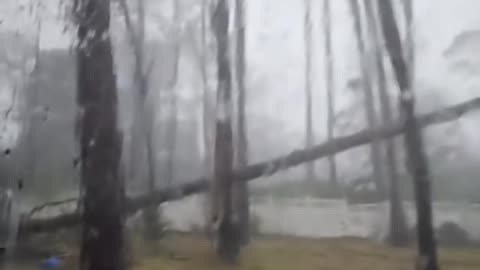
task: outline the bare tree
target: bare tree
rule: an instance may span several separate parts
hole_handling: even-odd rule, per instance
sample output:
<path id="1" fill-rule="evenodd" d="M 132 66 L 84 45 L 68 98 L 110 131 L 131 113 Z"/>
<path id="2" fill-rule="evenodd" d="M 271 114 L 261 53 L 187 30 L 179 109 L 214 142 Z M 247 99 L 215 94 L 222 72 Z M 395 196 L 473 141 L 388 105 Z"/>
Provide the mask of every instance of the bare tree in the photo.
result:
<path id="1" fill-rule="evenodd" d="M 438 270 L 436 246 L 432 221 L 431 188 L 431 178 L 427 159 L 425 154 L 422 135 L 419 129 L 419 124 L 415 118 L 414 114 L 415 110 L 414 99 L 414 95 L 412 91 L 407 62 L 405 61 L 399 32 L 395 19 L 392 5 L 390 1 L 378 0 L 379 11 L 382 24 L 383 35 L 386 42 L 387 48 L 400 91 L 400 106 L 404 120 L 405 136 L 404 136 L 408 168 L 413 178 L 415 190 L 415 198 L 417 213 L 417 229 L 419 257 L 417 263 L 418 269 L 425 270 Z"/>
<path id="2" fill-rule="evenodd" d="M 386 154 L 385 167 L 386 165 L 386 176 L 388 176 L 390 185 L 390 229 L 389 240 L 392 245 L 397 246 L 405 246 L 408 242 L 408 231 L 406 219 L 401 197 L 401 192 L 398 183 L 398 173 L 395 142 L 393 138 L 390 140 L 385 140 L 384 143 Z M 386 125 L 394 120 L 390 98 L 388 92 L 384 64 L 382 40 L 380 37 L 380 30 L 372 1 L 364 0 L 367 20 L 369 27 L 372 42 L 374 43 L 374 58 L 376 73 L 377 84 L 379 92 L 380 102 L 380 108 L 383 124 Z"/>
<path id="3" fill-rule="evenodd" d="M 209 86 L 208 72 L 207 72 L 209 64 L 208 58 L 209 54 L 207 33 L 208 35 L 208 15 L 207 8 L 209 4 L 209 0 L 202 0 L 201 13 L 200 36 L 200 49 L 196 51 L 197 61 L 202 83 L 202 110 L 203 140 L 203 145 L 205 150 L 204 163 L 204 174 L 212 178 L 213 172 L 213 140 L 214 142 L 213 136 L 215 132 L 215 127 L 213 117 L 213 106 L 211 96 L 211 90 Z M 214 216 L 214 210 L 213 189 L 209 189 L 209 193 L 205 198 L 205 212 L 208 236 L 212 236 L 209 226 L 210 218 Z"/>
<path id="4" fill-rule="evenodd" d="M 207 8 L 208 0 L 202 0 L 201 15 L 201 49 L 198 54 L 199 70 L 201 75 L 202 85 L 202 108 L 203 130 L 204 148 L 205 146 L 206 152 L 205 163 L 206 175 L 211 175 L 213 164 L 212 160 L 213 154 L 211 150 L 213 143 L 213 131 L 215 127 L 212 120 L 212 108 L 213 106 L 210 97 L 210 93 L 208 75 L 207 68 L 208 70 L 208 62 L 207 29 L 208 19 Z"/>
<path id="5" fill-rule="evenodd" d="M 117 270 L 126 269 L 124 229 L 124 182 L 119 173 L 121 149 L 121 137 L 117 127 L 117 88 L 113 68 L 112 47 L 110 37 L 110 0 L 76 0 L 74 7 L 78 28 L 77 35 L 78 39 L 77 54 L 77 101 L 79 108 L 79 132 L 81 159 L 81 176 L 84 195 L 82 202 L 83 217 L 82 224 L 81 269 L 88 270 Z"/>
<path id="6" fill-rule="evenodd" d="M 248 145 L 245 110 L 246 104 L 245 69 L 246 69 L 245 56 L 245 0 L 236 0 L 235 14 L 236 34 L 236 42 L 235 67 L 238 91 L 237 107 L 238 111 L 237 116 L 237 130 L 238 138 L 236 154 L 237 152 L 237 168 L 245 168 L 248 164 Z M 245 181 L 236 181 L 234 190 L 236 215 L 239 217 L 239 231 L 241 240 L 243 244 L 248 243 L 249 235 L 249 201 L 248 186 Z"/>
<path id="7" fill-rule="evenodd" d="M 179 61 L 181 49 L 179 33 L 180 13 L 180 0 L 173 0 L 174 14 L 174 31 L 175 38 L 173 50 L 174 56 L 174 61 L 172 69 L 173 73 L 167 84 L 168 97 L 169 101 L 170 116 L 168 128 L 167 142 L 168 154 L 166 165 L 165 174 L 168 186 L 172 184 L 175 177 L 175 166 L 177 141 L 178 113 L 178 103 L 176 89 L 178 78 Z"/>
<path id="8" fill-rule="evenodd" d="M 360 60 L 360 64 L 364 91 L 365 95 L 364 100 L 366 117 L 369 128 L 373 129 L 379 124 L 375 113 L 375 107 L 373 89 L 370 79 L 370 75 L 367 56 L 366 55 L 365 46 L 363 37 L 364 35 L 362 27 L 362 23 L 359 4 L 357 0 L 350 0 L 350 5 L 354 20 L 354 29 L 356 37 L 357 47 Z M 373 178 L 379 195 L 382 200 L 385 196 L 386 191 L 385 184 L 383 180 L 382 163 L 380 147 L 378 140 L 372 140 L 370 154 L 373 170 Z"/>
<path id="9" fill-rule="evenodd" d="M 333 67 L 334 62 L 332 50 L 332 36 L 331 15 L 330 0 L 324 0 L 323 14 L 324 18 L 325 46 L 326 79 L 327 95 L 327 139 L 328 141 L 332 140 L 334 135 L 335 119 L 335 97 L 334 95 L 335 87 L 333 74 L 334 66 Z M 332 186 L 336 191 L 339 187 L 337 176 L 337 168 L 335 159 L 334 155 L 328 157 L 329 169 L 329 178 L 331 182 Z"/>
<path id="10" fill-rule="evenodd" d="M 146 153 L 146 168 L 148 186 L 148 190 L 152 191 L 156 189 L 155 150 L 155 144 L 154 140 L 155 136 L 154 119 L 154 104 L 147 103 L 147 98 L 149 94 L 149 76 L 150 71 L 145 63 L 145 5 L 144 0 L 136 0 L 138 14 L 136 24 L 132 19 L 131 13 L 126 0 L 120 0 L 120 5 L 124 18 L 127 31 L 133 51 L 135 61 L 134 68 L 134 75 L 133 79 L 136 91 L 134 107 L 134 115 L 131 133 L 130 152 L 130 176 L 136 175 L 134 169 L 139 167 L 132 164 L 139 163 L 134 154 L 136 152 Z M 154 207 L 145 209 L 144 214 L 144 219 L 146 227 L 146 236 L 156 238 L 160 230 L 158 208 Z M 143 147 L 139 147 L 142 151 L 137 150 L 136 142 L 140 142 Z"/>
<path id="11" fill-rule="evenodd" d="M 209 47 L 209 36 L 208 20 L 209 16 L 208 8 L 210 4 L 210 0 L 202 0 L 201 5 L 199 40 L 196 40 L 196 32 L 190 34 L 192 47 L 202 86 L 201 88 L 202 108 L 201 122 L 202 122 L 202 142 L 204 151 L 203 156 L 203 165 L 204 175 L 208 176 L 211 180 L 213 173 L 213 149 L 215 128 L 214 113 L 212 94 L 212 90 L 209 84 L 209 72 L 208 72 L 211 62 L 211 50 Z M 214 215 L 214 203 L 212 194 L 213 190 L 209 188 L 209 194 L 205 198 L 205 203 L 204 207 L 206 220 L 206 231 L 208 235 L 212 237 L 210 223 L 211 219 Z"/>
<path id="12" fill-rule="evenodd" d="M 201 115 L 203 129 L 202 133 L 203 144 L 205 151 L 205 156 L 203 162 L 206 175 L 211 175 L 213 167 L 212 156 L 213 158 L 213 137 L 215 128 L 214 121 L 214 107 L 212 95 L 213 89 L 211 89 L 209 77 L 209 69 L 211 65 L 212 55 L 211 44 L 208 20 L 209 16 L 209 10 L 210 0 L 202 0 L 201 7 L 199 40 L 196 39 L 196 33 L 191 31 L 191 39 L 190 41 L 198 70 L 202 86 L 201 88 L 202 106 L 202 117 Z"/>
<path id="13" fill-rule="evenodd" d="M 213 223 L 217 233 L 217 239 L 216 248 L 219 256 L 224 262 L 232 263 L 236 261 L 240 250 L 239 246 L 237 225 L 232 218 L 232 190 L 233 150 L 232 117 L 232 84 L 229 54 L 229 40 L 228 36 L 229 18 L 229 11 L 227 0 L 218 0 L 215 6 L 212 16 L 212 25 L 216 40 L 217 48 L 217 80 L 218 78 L 217 101 L 216 130 L 214 160 L 214 189 L 213 198 L 216 208 L 214 212 Z"/>
<path id="14" fill-rule="evenodd" d="M 314 143 L 313 125 L 312 88 L 311 68 L 312 66 L 312 40 L 311 11 L 311 0 L 304 0 L 305 11 L 304 18 L 304 37 L 305 53 L 304 57 L 305 61 L 305 100 L 306 104 L 305 119 L 305 126 L 306 130 L 305 139 L 306 148 L 311 147 Z M 316 179 L 315 172 L 315 165 L 313 162 L 306 164 L 306 181 L 312 181 Z"/>

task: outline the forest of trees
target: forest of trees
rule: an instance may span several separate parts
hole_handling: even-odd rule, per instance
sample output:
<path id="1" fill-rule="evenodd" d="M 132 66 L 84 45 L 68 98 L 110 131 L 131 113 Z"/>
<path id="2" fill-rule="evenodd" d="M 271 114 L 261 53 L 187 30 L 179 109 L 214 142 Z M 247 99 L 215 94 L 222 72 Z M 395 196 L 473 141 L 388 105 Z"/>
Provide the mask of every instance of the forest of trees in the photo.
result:
<path id="1" fill-rule="evenodd" d="M 435 94 L 419 91 L 415 79 L 416 51 L 412 0 L 396 1 L 344 0 L 348 7 L 357 74 L 353 79 L 338 84 L 334 23 L 333 0 L 323 0 L 321 14 L 316 9 L 315 0 L 302 1 L 303 88 L 295 91 L 304 101 L 302 145 L 293 149 L 282 140 L 283 126 L 252 112 L 252 108 L 267 102 L 260 84 L 255 86 L 248 57 L 248 6 L 251 1 L 235 0 L 169 1 L 170 17 L 157 19 L 166 38 L 160 41 L 149 38 L 151 24 L 146 0 L 76 0 L 65 6 L 69 11 L 65 24 L 72 28 L 75 42 L 71 49 L 40 49 L 41 22 L 37 22 L 37 35 L 33 42 L 12 32 L 0 32 L 0 40 L 6 45 L 0 49 L 9 50 L 18 47 L 23 57 L 12 62 L 8 56 L 0 54 L 3 70 L 21 70 L 20 79 L 12 89 L 11 107 L 4 116 L 8 122 L 10 116 L 21 127 L 16 143 L 3 148 L 4 157 L 0 162 L 2 187 L 9 188 L 22 183 L 22 198 L 30 208 L 41 209 L 75 201 L 77 209 L 46 217 L 23 214 L 19 226 L 20 235 L 30 235 L 81 226 L 80 270 L 120 270 L 129 268 L 126 219 L 141 211 L 146 239 L 162 240 L 164 219 L 161 207 L 163 203 L 203 192 L 208 235 L 221 262 L 235 264 L 242 260 L 242 251 L 251 244 L 251 198 L 267 194 L 290 197 L 310 195 L 343 200 L 349 203 L 373 203 L 388 201 L 389 221 L 388 245 L 405 248 L 414 240 L 418 246 L 416 266 L 423 270 L 439 270 L 432 212 L 432 200 L 465 200 L 479 202 L 478 158 L 467 155 L 468 146 L 450 145 L 445 137 L 424 132 L 429 126 L 446 124 L 480 108 L 480 97 L 450 106 L 436 104 Z M 315 36 L 322 36 L 323 71 L 325 99 L 316 100 Z M 365 173 L 342 176 L 343 153 L 361 147 L 362 157 L 355 155 L 346 161 L 360 163 L 365 155 L 368 165 L 360 165 Z M 413 200 L 416 211 L 416 238 L 411 240 L 403 200 Z M 320 124 L 318 112 L 325 116 L 325 142 L 319 143 L 317 128 Z M 251 181 L 275 175 L 275 183 L 260 186 Z M 354 102 L 345 108 L 337 106 L 343 95 L 352 95 Z M 315 17 L 322 17 L 322 28 L 315 27 Z M 323 157 L 326 161 L 324 169 L 318 169 Z M 446 159 L 452 153 L 457 156 L 456 160 Z M 449 48 L 448 54 L 453 55 L 456 48 Z M 460 179 L 452 184 L 452 177 Z"/>

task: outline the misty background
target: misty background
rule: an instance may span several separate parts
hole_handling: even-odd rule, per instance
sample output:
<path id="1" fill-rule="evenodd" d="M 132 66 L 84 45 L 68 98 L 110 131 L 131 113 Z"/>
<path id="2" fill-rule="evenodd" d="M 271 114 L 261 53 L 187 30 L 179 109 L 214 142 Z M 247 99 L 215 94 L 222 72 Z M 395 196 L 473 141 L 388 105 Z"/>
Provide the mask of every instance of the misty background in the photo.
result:
<path id="1" fill-rule="evenodd" d="M 76 163 L 78 152 L 75 146 L 76 92 L 74 55 L 72 51 L 75 41 L 68 1 L 50 1 L 3 0 L 0 10 L 0 112 L 5 116 L 0 132 L 0 145 L 3 150 L 0 173 L 9 186 L 20 178 L 25 182 L 24 203 L 30 206 L 49 200 L 68 198 L 77 194 L 79 183 Z M 247 113 L 250 162 L 263 161 L 303 147 L 305 134 L 304 107 L 304 73 L 303 2 L 295 0 L 261 0 L 248 3 L 246 13 Z M 175 152 L 174 183 L 181 183 L 205 174 L 202 161 L 207 152 L 202 141 L 203 123 L 201 118 L 202 102 L 201 78 L 198 70 L 200 1 L 181 0 L 180 25 L 174 24 L 172 1 L 146 0 L 146 53 L 151 65 L 149 83 L 153 89 L 149 99 L 157 109 L 155 117 L 158 187 L 167 185 L 162 182 L 168 150 L 168 81 L 175 75 L 172 69 L 176 41 L 181 45 L 177 85 L 178 127 Z M 431 112 L 478 96 L 480 92 L 478 73 L 480 62 L 476 58 L 480 45 L 480 18 L 477 13 L 480 3 L 474 0 L 414 0 L 415 90 L 418 113 Z M 431 165 L 434 201 L 480 202 L 480 142 L 477 135 L 480 131 L 478 111 L 453 122 L 425 129 L 426 150 Z M 334 67 L 336 136 L 348 135 L 367 127 L 363 111 L 360 72 L 350 11 L 345 1 L 332 1 L 332 28 Z M 304 181 L 304 170 L 301 165 L 252 184 L 252 197 L 265 195 L 276 198 L 332 197 L 321 184 L 328 182 L 327 162 L 315 161 L 319 184 L 314 188 Z M 119 9 L 113 9 L 112 32 L 120 105 L 120 125 L 123 130 L 130 130 L 133 120 L 133 57 Z M 313 107 L 315 143 L 326 142 L 326 93 L 321 1 L 312 1 L 313 27 Z M 372 177 L 367 145 L 343 152 L 337 156 L 339 179 L 344 185 Z M 400 152 L 401 184 L 406 198 L 412 198 L 411 181 L 404 170 L 403 148 Z M 141 175 L 134 175 L 127 183 L 129 193 L 140 193 L 146 186 Z M 215 66 L 213 53 L 207 57 L 210 64 L 208 74 L 210 90 L 215 88 Z M 172 219 L 181 220 L 195 210 L 178 211 L 183 206 L 176 206 Z M 397 97 L 397 88 L 392 75 L 389 82 L 392 97 Z M 38 55 L 38 72 L 33 72 L 36 52 Z M 127 145 L 132 143 L 127 131 L 123 141 Z M 259 210 L 264 217 L 275 210 Z M 29 123 L 28 129 L 22 124 L 26 118 Z M 183 221 L 184 228 L 194 221 Z M 289 223 L 275 220 L 271 224 Z M 373 47 L 368 47 L 367 52 L 373 53 Z M 34 51 L 38 42 L 40 51 Z"/>

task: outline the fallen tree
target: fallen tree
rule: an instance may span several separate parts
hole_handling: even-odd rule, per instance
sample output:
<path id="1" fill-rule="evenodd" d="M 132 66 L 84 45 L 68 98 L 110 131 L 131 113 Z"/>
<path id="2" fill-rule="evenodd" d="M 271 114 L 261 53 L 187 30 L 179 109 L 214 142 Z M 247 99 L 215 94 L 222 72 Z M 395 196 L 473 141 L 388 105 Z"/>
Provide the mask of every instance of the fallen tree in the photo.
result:
<path id="1" fill-rule="evenodd" d="M 267 161 L 254 164 L 240 170 L 234 170 L 232 176 L 237 181 L 249 181 L 260 177 L 269 176 L 281 170 L 289 168 L 334 154 L 369 143 L 373 139 L 386 139 L 403 133 L 403 124 L 400 120 L 391 125 L 373 130 L 366 130 L 350 135 L 336 138 L 330 141 L 312 147 L 307 149 L 296 150 L 287 155 Z M 126 199 L 125 205 L 126 215 L 129 215 L 149 206 L 158 205 L 164 202 L 175 200 L 194 194 L 208 190 L 209 180 L 205 177 L 203 177 L 178 186 L 159 190 L 135 197 Z M 81 216 L 79 212 L 74 212 L 48 218 L 38 218 L 26 219 L 21 222 L 20 231 L 24 233 L 32 233 L 53 231 L 58 229 L 75 226 L 80 223 Z M 416 118 L 419 127 L 424 128 L 430 125 L 445 123 L 458 119 L 463 115 L 469 112 L 480 109 L 480 98 L 476 98 L 460 104 L 425 114 Z"/>

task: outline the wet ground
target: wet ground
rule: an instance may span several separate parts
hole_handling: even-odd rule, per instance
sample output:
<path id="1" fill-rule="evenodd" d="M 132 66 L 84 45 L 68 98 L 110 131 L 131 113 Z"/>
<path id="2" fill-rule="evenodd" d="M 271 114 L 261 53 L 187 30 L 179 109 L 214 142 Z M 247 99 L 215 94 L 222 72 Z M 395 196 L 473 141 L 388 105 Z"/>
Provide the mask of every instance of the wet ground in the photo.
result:
<path id="1" fill-rule="evenodd" d="M 273 270 L 288 270 L 292 269 L 301 270 L 341 270 L 347 269 L 364 270 L 407 270 L 414 269 L 415 253 L 415 247 L 397 249 L 359 238 L 334 238 L 312 239 L 285 237 L 256 237 L 242 255 L 239 263 L 234 269 Z M 202 270 L 232 269 L 224 265 L 217 260 L 210 243 L 203 235 L 169 234 L 161 241 L 153 245 L 152 243 L 146 244 L 139 240 L 132 241 L 132 248 L 129 254 L 129 261 L 130 269 L 137 270 L 189 270 L 193 269 Z M 480 248 L 442 248 L 440 252 L 441 270 L 475 270 L 480 269 Z M 40 260 L 33 260 L 13 263 L 3 269 L 12 270 L 38 270 Z M 64 259 L 62 269 L 75 270 L 78 262 L 78 256 L 73 255 Z"/>

